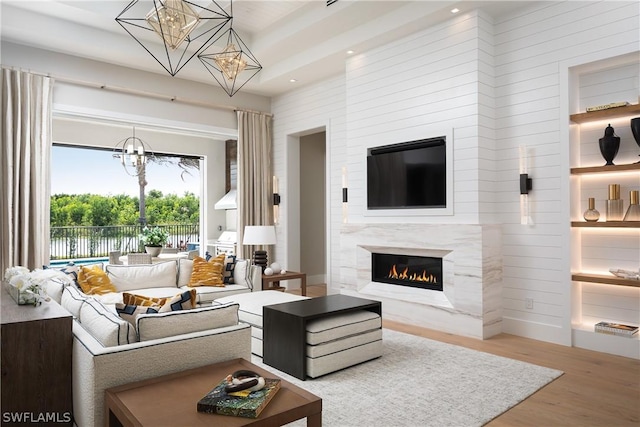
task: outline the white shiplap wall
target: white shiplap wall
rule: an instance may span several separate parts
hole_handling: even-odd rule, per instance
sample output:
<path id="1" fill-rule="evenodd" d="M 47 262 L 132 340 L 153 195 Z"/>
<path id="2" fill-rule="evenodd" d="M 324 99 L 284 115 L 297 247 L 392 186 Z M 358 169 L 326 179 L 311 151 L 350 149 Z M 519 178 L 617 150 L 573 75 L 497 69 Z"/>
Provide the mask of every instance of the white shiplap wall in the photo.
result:
<path id="1" fill-rule="evenodd" d="M 350 222 L 475 223 L 479 221 L 479 187 L 491 193 L 493 183 L 480 180 L 480 171 L 488 166 L 479 161 L 480 150 L 487 147 L 479 147 L 479 98 L 480 74 L 485 94 L 492 85 L 491 59 L 491 50 L 481 52 L 484 40 L 480 38 L 482 18 L 475 12 L 471 12 L 398 41 L 362 54 L 347 63 L 347 126 Z M 454 137 L 446 142 L 453 145 L 453 214 L 433 215 L 428 211 L 418 216 L 397 210 L 385 216 L 366 213 L 366 150 L 371 147 L 438 136 L 446 133 Z M 481 119 L 489 122 L 487 134 L 492 135 L 492 96 L 482 96 L 482 113 L 490 112 Z"/>
<path id="2" fill-rule="evenodd" d="M 501 223 L 503 234 L 503 299 L 505 332 L 571 345 L 570 253 L 568 191 L 569 184 L 568 113 L 561 106 L 567 103 L 568 83 L 561 72 L 561 64 L 570 59 L 577 64 L 592 61 L 594 57 L 606 57 L 608 51 L 621 52 L 638 50 L 638 2 L 539 2 L 494 20 L 481 13 L 471 12 L 422 31 L 399 42 L 380 47 L 348 60 L 345 81 L 338 78 L 276 98 L 273 103 L 277 174 L 286 175 L 284 147 L 289 134 L 313 128 L 320 123 L 331 124 L 327 138 L 330 145 L 331 190 L 330 201 L 332 242 L 329 250 L 332 267 L 337 265 L 339 229 L 341 224 L 340 169 L 347 164 L 349 173 L 349 221 L 354 222 L 398 222 L 398 218 L 369 217 L 364 215 L 364 156 L 366 147 L 426 137 L 444 128 L 454 130 L 455 187 L 453 215 L 405 217 L 400 221 L 431 223 Z M 530 207 L 534 225 L 522 226 L 519 217 L 518 157 L 521 144 L 527 147 L 530 174 L 533 179 Z M 330 286 L 339 286 L 339 272 L 334 267 L 329 274 Z M 533 309 L 525 309 L 525 298 L 534 299 Z"/>
<path id="3" fill-rule="evenodd" d="M 606 57 L 607 52 L 638 50 L 638 2 L 539 2 L 533 7 L 497 22 L 495 28 L 496 75 L 497 145 L 504 148 L 498 152 L 499 159 L 512 162 L 512 167 L 501 167 L 503 177 L 516 175 L 518 145 L 527 145 L 530 155 L 530 174 L 533 178 L 532 207 L 534 226 L 525 227 L 513 222 L 513 216 L 508 214 L 514 204 L 504 200 L 502 207 L 504 268 L 503 272 L 504 306 L 504 331 L 554 342 L 571 344 L 571 300 L 569 224 L 568 176 L 568 113 L 560 107 L 567 102 L 569 83 L 561 72 L 563 64 L 569 60 L 577 64 L 589 62 L 594 55 Z M 534 310 L 525 309 L 524 298 L 534 299 Z"/>

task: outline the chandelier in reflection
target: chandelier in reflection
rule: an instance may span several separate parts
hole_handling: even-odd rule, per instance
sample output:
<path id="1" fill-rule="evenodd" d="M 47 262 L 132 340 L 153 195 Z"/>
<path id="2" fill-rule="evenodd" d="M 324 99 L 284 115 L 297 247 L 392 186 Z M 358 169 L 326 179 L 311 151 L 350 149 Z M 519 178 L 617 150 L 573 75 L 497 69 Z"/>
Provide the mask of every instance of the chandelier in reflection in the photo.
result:
<path id="1" fill-rule="evenodd" d="M 206 7 L 187 0 L 132 0 L 116 18 L 117 23 L 132 37 L 170 74 L 174 76 L 195 56 L 202 51 L 231 20 L 231 15 L 227 14 L 215 1 L 208 1 Z"/>

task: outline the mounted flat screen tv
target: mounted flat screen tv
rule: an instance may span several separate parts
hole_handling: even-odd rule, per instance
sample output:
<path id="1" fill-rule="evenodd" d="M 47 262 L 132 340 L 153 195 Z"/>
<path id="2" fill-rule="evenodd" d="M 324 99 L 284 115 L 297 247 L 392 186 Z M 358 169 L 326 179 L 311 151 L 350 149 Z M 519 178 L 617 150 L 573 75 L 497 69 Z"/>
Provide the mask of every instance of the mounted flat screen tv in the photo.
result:
<path id="1" fill-rule="evenodd" d="M 446 137 L 438 137 L 390 145 L 370 148 L 367 155 L 367 203 L 368 209 L 406 209 L 429 208 L 446 208 Z"/>

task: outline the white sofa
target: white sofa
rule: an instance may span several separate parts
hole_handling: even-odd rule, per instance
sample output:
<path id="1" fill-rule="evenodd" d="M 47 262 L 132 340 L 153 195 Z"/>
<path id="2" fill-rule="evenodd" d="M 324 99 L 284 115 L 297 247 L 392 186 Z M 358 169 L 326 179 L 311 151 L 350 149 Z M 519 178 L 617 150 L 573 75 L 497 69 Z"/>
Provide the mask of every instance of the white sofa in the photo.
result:
<path id="1" fill-rule="evenodd" d="M 86 295 L 74 285 L 55 281 L 48 286 L 48 294 L 73 315 L 73 405 L 74 421 L 78 427 L 101 427 L 105 425 L 104 394 L 106 389 L 120 385 L 236 358 L 250 359 L 251 351 L 250 325 L 238 321 L 238 304 L 209 304 L 210 293 L 231 295 L 244 292 L 250 292 L 262 275 L 258 266 L 257 271 L 245 261 L 239 263 L 235 274 L 236 284 L 214 289 L 201 289 L 198 293 L 198 305 L 195 309 L 138 315 L 136 327 L 117 315 L 111 303 L 122 302 L 122 292 L 132 292 L 140 295 L 166 297 L 174 296 L 185 289 L 180 276 L 171 265 L 105 266 L 118 292 L 97 297 Z"/>
<path id="2" fill-rule="evenodd" d="M 260 267 L 250 264 L 249 260 L 240 259 L 235 262 L 232 272 L 233 282 L 222 287 L 212 286 L 199 286 L 191 288 L 188 285 L 193 269 L 193 260 L 181 259 L 177 261 L 170 261 L 154 264 L 120 265 L 107 264 L 104 269 L 117 292 L 95 297 L 105 304 L 114 304 L 122 301 L 122 292 L 128 292 L 150 297 L 171 297 L 181 291 L 196 289 L 196 301 L 199 306 L 209 304 L 216 299 L 237 294 L 261 290 L 262 280 Z"/>

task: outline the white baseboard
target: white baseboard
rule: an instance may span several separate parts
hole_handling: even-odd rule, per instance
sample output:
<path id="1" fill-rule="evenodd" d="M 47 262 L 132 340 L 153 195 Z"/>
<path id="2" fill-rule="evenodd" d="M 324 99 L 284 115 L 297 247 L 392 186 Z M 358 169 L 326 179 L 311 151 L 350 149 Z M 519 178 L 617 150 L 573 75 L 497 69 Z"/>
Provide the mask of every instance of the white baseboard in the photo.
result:
<path id="1" fill-rule="evenodd" d="M 502 324 L 502 332 L 523 337 L 567 346 L 571 346 L 571 334 L 559 327 L 552 325 L 525 321 L 507 317 L 503 317 Z"/>

